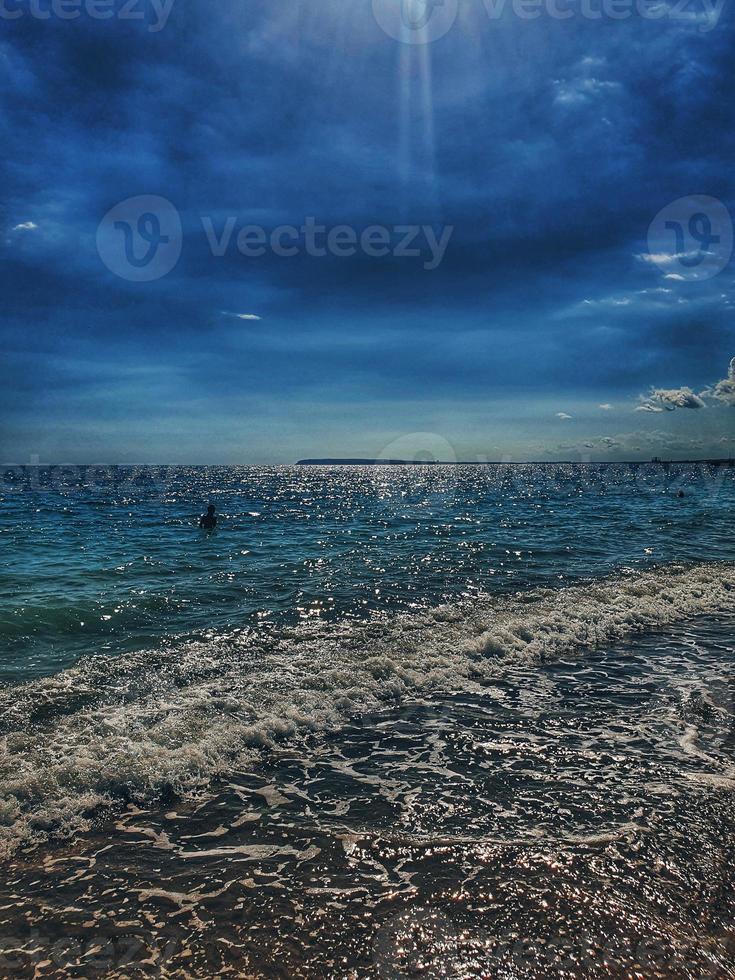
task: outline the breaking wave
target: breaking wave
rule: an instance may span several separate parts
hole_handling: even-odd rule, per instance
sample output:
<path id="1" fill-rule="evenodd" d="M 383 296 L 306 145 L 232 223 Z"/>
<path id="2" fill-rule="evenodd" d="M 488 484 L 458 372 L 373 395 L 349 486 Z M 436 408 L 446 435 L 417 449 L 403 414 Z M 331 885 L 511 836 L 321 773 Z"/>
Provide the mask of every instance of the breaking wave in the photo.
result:
<path id="1" fill-rule="evenodd" d="M 154 798 L 164 792 L 187 793 L 204 789 L 212 779 L 253 765 L 275 740 L 300 732 L 328 730 L 350 717 L 374 711 L 408 696 L 438 691 L 477 691 L 502 672 L 504 664 L 545 662 L 582 648 L 607 644 L 636 631 L 653 631 L 687 618 L 735 608 L 735 563 L 672 566 L 610 577 L 554 590 L 540 589 L 505 597 L 488 595 L 466 603 L 361 622 L 309 623 L 283 629 L 250 629 L 168 644 L 164 647 L 111 658 L 90 657 L 53 677 L 0 689 L 0 850 L 7 855 L 19 846 L 87 828 L 95 808 Z"/>

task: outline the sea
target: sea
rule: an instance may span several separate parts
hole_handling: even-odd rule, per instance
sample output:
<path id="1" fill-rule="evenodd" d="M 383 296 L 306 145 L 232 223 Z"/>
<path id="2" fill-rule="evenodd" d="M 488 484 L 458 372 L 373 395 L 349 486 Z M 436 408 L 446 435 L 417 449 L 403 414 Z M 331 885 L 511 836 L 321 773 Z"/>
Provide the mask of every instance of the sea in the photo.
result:
<path id="1" fill-rule="evenodd" d="M 266 467 L 10 466 L 0 476 L 0 977 L 487 978 L 735 978 L 735 469 L 724 464 L 652 462 L 639 464 L 329 465 Z M 220 517 L 215 532 L 200 531 L 197 518 L 212 503 Z"/>

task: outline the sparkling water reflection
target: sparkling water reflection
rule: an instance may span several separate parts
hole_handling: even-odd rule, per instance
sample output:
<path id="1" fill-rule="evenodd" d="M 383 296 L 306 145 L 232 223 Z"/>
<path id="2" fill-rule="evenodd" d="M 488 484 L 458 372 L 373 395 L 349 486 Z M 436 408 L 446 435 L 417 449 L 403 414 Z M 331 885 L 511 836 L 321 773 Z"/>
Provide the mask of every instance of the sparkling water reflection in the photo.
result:
<path id="1" fill-rule="evenodd" d="M 543 666 L 514 668 L 476 693 L 433 697 L 355 720 L 331 735 L 305 737 L 275 748 L 256 772 L 232 772 L 213 793 L 185 805 L 175 800 L 154 809 L 129 806 L 112 831 L 92 832 L 75 845 L 12 861 L 3 887 L 0 926 L 15 944 L 4 956 L 16 976 L 31 976 L 43 955 L 48 975 L 141 975 L 365 978 L 629 976 L 695 978 L 735 976 L 735 901 L 733 705 L 710 692 L 726 690 L 735 664 L 732 614 L 673 627 L 666 637 L 649 636 Z"/>
<path id="2" fill-rule="evenodd" d="M 14 470 L 3 474 L 3 548 L 0 571 L 0 842 L 5 858 L 0 890 L 0 977 L 114 977 L 495 978 L 598 977 L 735 978 L 734 882 L 735 788 L 735 579 L 731 527 L 735 488 L 732 469 L 685 464 L 666 466 L 542 466 Z M 215 535 L 200 534 L 195 519 L 211 499 L 223 517 Z"/>

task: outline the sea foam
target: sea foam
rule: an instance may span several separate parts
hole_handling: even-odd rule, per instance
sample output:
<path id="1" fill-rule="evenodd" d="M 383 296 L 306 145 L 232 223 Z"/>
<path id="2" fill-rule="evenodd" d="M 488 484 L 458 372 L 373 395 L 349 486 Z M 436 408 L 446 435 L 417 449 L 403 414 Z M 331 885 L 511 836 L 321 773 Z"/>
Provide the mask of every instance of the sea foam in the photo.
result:
<path id="1" fill-rule="evenodd" d="M 91 657 L 50 678 L 0 689 L 0 849 L 7 855 L 20 845 L 86 829 L 92 809 L 154 798 L 163 791 L 185 793 L 205 789 L 211 779 L 253 766 L 274 741 L 302 731 L 322 731 L 405 698 L 435 692 L 479 691 L 510 664 L 536 664 L 616 640 L 636 631 L 654 631 L 684 619 L 735 608 L 735 564 L 720 563 L 672 566 L 624 574 L 561 588 L 535 590 L 504 597 L 487 595 L 467 603 L 359 622 L 307 623 L 290 628 L 236 631 L 113 658 Z"/>

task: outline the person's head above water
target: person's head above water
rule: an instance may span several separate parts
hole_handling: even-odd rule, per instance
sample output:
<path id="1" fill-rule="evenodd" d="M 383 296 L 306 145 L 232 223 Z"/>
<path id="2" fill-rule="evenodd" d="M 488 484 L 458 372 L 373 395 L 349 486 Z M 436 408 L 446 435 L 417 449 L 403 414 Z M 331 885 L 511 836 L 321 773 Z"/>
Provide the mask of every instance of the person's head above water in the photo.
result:
<path id="1" fill-rule="evenodd" d="M 216 526 L 218 519 L 215 513 L 215 505 L 209 504 L 206 514 L 202 514 L 199 520 L 199 526 L 208 529 L 212 529 Z"/>

